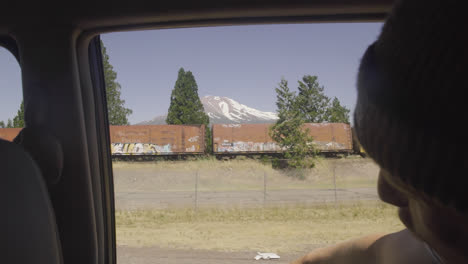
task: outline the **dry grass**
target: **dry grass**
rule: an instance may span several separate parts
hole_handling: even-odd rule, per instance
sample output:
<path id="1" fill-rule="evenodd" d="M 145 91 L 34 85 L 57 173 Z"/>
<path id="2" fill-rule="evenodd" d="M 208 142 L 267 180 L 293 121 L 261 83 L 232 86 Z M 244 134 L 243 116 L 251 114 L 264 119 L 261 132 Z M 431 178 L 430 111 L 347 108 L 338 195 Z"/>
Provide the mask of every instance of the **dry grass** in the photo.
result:
<path id="1" fill-rule="evenodd" d="M 117 244 L 140 247 L 145 246 L 156 246 L 166 248 L 201 249 L 224 251 L 244 251 L 303 252 L 317 247 L 335 243 L 355 237 L 377 232 L 391 232 L 403 229 L 402 225 L 398 219 L 394 208 L 379 202 L 354 204 L 326 205 L 264 208 L 266 209 L 200 209 L 196 212 L 190 209 L 149 210 L 133 211 L 116 211 L 117 237 Z"/>
<path id="2" fill-rule="evenodd" d="M 337 188 L 358 188 L 375 187 L 376 185 L 378 167 L 368 159 L 322 159 L 318 160 L 316 167 L 306 172 L 304 181 L 299 179 L 290 173 L 272 169 L 270 165 L 252 159 L 221 161 L 214 159 L 204 159 L 206 160 L 180 161 L 136 162 L 113 162 L 116 192 L 142 192 L 165 191 L 190 191 L 194 189 L 195 181 L 198 173 L 198 187 L 200 191 L 228 191 L 251 190 L 263 190 L 265 176 L 267 180 L 267 189 L 272 190 L 299 189 L 329 189 L 334 188 L 333 174 L 335 176 Z"/>
<path id="3" fill-rule="evenodd" d="M 118 244 L 136 247 L 149 246 L 156 246 L 164 248 L 201 249 L 224 251 L 265 251 L 299 253 L 315 248 L 371 233 L 396 231 L 403 228 L 396 215 L 395 209 L 380 202 L 370 202 L 354 204 L 297 206 L 288 207 L 215 209 L 211 208 L 201 208 L 196 212 L 192 209 L 138 210 L 116 212 Z M 232 191 L 263 190 L 265 176 L 268 190 L 319 189 L 334 187 L 334 174 L 337 188 L 350 189 L 376 187 L 378 167 L 368 159 L 320 159 L 316 167 L 306 172 L 306 178 L 301 180 L 255 160 L 247 159 L 224 161 L 207 159 L 201 160 L 177 162 L 171 161 L 145 162 L 114 162 L 115 192 L 134 192 L 139 193 L 150 192 L 193 191 L 198 173 L 198 183 L 197 187 L 199 191 Z"/>

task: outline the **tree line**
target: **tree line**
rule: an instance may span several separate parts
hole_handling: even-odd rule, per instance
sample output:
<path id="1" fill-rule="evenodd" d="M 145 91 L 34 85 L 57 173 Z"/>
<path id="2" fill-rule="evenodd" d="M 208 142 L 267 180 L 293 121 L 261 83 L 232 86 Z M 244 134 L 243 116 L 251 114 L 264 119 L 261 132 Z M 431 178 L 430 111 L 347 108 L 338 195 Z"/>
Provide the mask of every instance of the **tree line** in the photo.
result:
<path id="1" fill-rule="evenodd" d="M 20 128 L 24 127 L 24 104 L 23 100 L 20 104 L 19 109 L 13 119 L 8 119 L 6 125 L 4 121 L 0 121 L 0 128 Z"/>
<path id="2" fill-rule="evenodd" d="M 332 99 L 325 94 L 325 88 L 319 84 L 317 76 L 307 75 L 298 81 L 297 92 L 290 89 L 287 81 L 283 77 L 275 89 L 278 120 L 270 129 L 270 135 L 279 145 L 285 149 L 284 158 L 289 161 L 285 164 L 289 167 L 301 168 L 313 166 L 314 151 L 313 139 L 303 127 L 304 123 L 340 122 L 349 124 L 349 109 L 342 105 L 336 96 Z M 180 67 L 178 76 L 171 94 L 166 123 L 178 125 L 183 124 L 203 124 L 206 128 L 206 146 L 209 151 L 212 144 L 210 135 L 209 118 L 204 109 L 198 94 L 198 86 L 192 72 Z M 132 114 L 132 109 L 125 107 L 125 101 L 121 97 L 121 86 L 117 81 L 117 74 L 110 63 L 106 48 L 101 40 L 101 46 L 108 111 L 109 125 L 129 125 L 128 117 Z M 8 119 L 7 124 L 0 120 L 0 127 L 24 127 L 24 103 L 21 102 L 19 109 L 13 119 Z"/>

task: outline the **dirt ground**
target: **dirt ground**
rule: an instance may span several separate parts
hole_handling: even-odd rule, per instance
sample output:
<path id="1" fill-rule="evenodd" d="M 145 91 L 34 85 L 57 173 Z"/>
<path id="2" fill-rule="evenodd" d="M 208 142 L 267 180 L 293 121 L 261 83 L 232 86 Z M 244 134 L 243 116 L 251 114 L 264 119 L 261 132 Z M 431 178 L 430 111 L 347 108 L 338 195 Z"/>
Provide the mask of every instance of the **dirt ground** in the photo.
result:
<path id="1" fill-rule="evenodd" d="M 300 254 L 286 254 L 288 253 L 279 254 L 280 259 L 276 260 L 255 260 L 254 258 L 257 254 L 257 252 L 225 252 L 201 250 L 164 249 L 157 247 L 147 247 L 139 248 L 123 246 L 117 246 L 117 253 L 118 263 L 133 264 L 151 264 L 155 263 L 166 264 L 216 264 L 220 263 L 233 264 L 247 264 L 252 263 L 259 264 L 278 264 L 289 263 L 302 255 Z M 305 255 L 308 252 L 304 252 Z"/>
<path id="2" fill-rule="evenodd" d="M 168 161 L 158 162 L 113 162 L 116 210 L 122 211 L 171 209 L 176 208 L 245 208 L 291 206 L 318 204 L 329 204 L 378 200 L 376 189 L 378 168 L 371 160 L 355 157 L 342 159 L 323 159 L 318 162 L 315 168 L 298 174 L 275 170 L 269 165 L 251 159 L 226 161 L 206 160 L 175 162 Z M 257 252 L 253 251 L 184 249 L 161 245 L 141 246 L 132 246 L 119 244 L 117 250 L 118 262 L 126 264 L 169 263 L 233 263 L 288 263 L 308 252 L 296 253 L 275 252 L 281 256 L 281 260 L 253 260 Z M 122 231 L 130 237 L 134 236 L 134 226 Z M 325 244 L 312 244 L 305 247 L 311 250 L 322 246 Z"/>

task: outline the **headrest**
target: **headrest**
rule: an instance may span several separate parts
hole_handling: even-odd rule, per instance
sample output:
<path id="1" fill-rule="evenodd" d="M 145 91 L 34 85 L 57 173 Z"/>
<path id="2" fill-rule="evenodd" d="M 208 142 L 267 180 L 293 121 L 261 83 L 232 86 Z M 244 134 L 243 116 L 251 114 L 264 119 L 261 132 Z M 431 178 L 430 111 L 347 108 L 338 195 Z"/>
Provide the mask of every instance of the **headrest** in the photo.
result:
<path id="1" fill-rule="evenodd" d="M 56 138 L 44 129 L 37 127 L 27 127 L 22 129 L 13 142 L 22 146 L 32 157 L 38 165 L 46 182 L 49 187 L 59 182 L 62 174 L 63 166 L 63 154 L 61 146 L 57 138 Z"/>

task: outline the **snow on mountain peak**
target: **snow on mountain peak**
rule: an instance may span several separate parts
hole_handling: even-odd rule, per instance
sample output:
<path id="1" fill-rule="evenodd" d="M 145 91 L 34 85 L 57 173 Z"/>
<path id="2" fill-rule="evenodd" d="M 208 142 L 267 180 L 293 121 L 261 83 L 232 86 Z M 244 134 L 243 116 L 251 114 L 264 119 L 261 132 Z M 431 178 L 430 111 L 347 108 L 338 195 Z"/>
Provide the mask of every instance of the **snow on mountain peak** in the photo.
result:
<path id="1" fill-rule="evenodd" d="M 206 112 L 210 118 L 212 122 L 210 123 L 274 123 L 278 118 L 276 113 L 270 112 L 266 112 L 255 109 L 242 104 L 232 99 L 227 97 L 211 96 L 206 96 L 201 99 L 204 106 Z M 215 115 L 218 120 L 215 120 Z"/>

